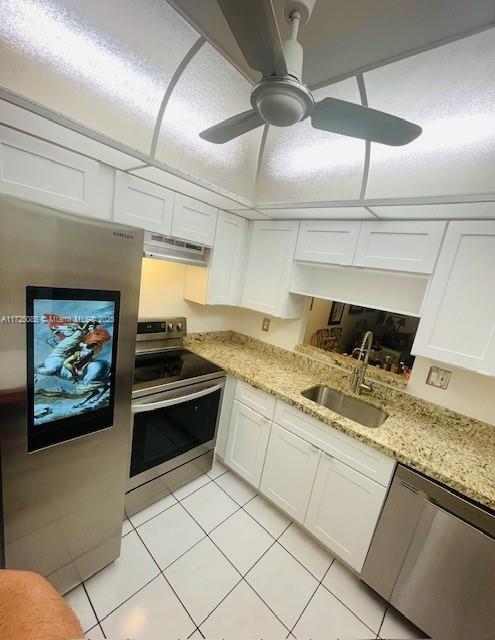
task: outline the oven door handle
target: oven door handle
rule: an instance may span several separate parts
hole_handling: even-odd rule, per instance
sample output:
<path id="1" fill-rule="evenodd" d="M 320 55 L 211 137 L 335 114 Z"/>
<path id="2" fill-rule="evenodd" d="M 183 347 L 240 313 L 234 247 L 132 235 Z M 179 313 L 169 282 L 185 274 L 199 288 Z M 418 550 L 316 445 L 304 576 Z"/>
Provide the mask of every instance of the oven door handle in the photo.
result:
<path id="1" fill-rule="evenodd" d="M 150 411 L 187 402 L 210 394 L 222 389 L 225 383 L 221 383 L 207 388 L 197 392 L 151 403 L 137 404 L 132 406 L 131 410 L 133 414 Z"/>

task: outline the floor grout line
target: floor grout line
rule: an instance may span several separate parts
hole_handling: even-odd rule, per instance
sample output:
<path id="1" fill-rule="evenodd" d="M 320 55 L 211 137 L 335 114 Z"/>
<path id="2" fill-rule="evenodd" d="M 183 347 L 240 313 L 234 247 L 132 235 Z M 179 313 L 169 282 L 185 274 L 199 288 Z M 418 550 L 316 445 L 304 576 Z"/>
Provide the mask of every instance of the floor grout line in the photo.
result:
<path id="1" fill-rule="evenodd" d="M 181 504 L 184 509 L 190 516 L 203 530 L 206 536 L 233 567 L 241 577 L 241 578 L 234 586 L 214 608 L 208 615 L 198 626 L 199 627 L 203 624 L 242 581 L 245 581 L 248 585 L 283 626 L 290 631 L 287 625 L 285 624 L 245 578 L 245 577 L 261 559 L 277 542 L 277 538 L 272 537 L 273 541 L 265 551 L 248 570 L 244 575 L 226 555 L 223 551 L 209 535 L 199 522 L 196 521 L 193 515 L 189 513 L 185 506 Z M 212 529 L 210 533 L 233 516 L 236 513 L 243 509 L 241 507 L 230 515 L 221 523 Z M 279 537 L 282 536 L 292 523 L 289 523 L 281 533 Z"/>
<path id="2" fill-rule="evenodd" d="M 106 639 L 106 635 L 101 623 L 161 575 L 172 591 L 192 622 L 195 627 L 190 636 L 198 631 L 204 639 L 204 635 L 200 628 L 216 610 L 243 581 L 248 586 L 288 632 L 286 638 L 295 638 L 294 630 L 318 590 L 321 586 L 334 597 L 379 639 L 381 630 L 390 605 L 387 603 L 383 614 L 378 633 L 372 629 L 343 601 L 328 587 L 322 583 L 336 559 L 332 558 L 330 564 L 320 580 L 294 555 L 279 541 L 286 532 L 294 524 L 291 520 L 278 536 L 275 536 L 245 508 L 252 500 L 261 495 L 257 493 L 242 505 L 227 491 L 216 480 L 231 471 L 228 467 L 224 472 L 213 478 L 206 474 L 208 481 L 184 497 L 179 499 L 172 493 L 175 503 L 167 507 L 140 524 L 135 526 L 127 515 L 131 528 L 122 538 L 134 531 L 160 572 L 147 582 L 107 614 L 100 619 L 83 581 L 82 585 L 101 631 Z M 197 623 L 165 575 L 165 571 L 188 553 L 201 542 L 208 539 L 241 577 L 201 622 Z M 284 623 L 250 583 L 247 578 L 252 570 L 277 543 L 286 552 L 317 582 L 317 586 L 292 627 Z M 141 536 L 138 529 L 145 524 L 179 504 L 185 512 L 204 533 L 203 537 L 162 569 Z M 209 535 L 242 510 L 271 537 L 272 542 L 248 570 L 242 573 Z M 238 508 L 208 532 L 187 509 L 182 502 L 211 483 L 220 488 L 235 504 Z"/>
<path id="3" fill-rule="evenodd" d="M 180 603 L 195 626 L 197 627 L 197 624 L 188 610 L 176 592 L 172 585 L 166 577 L 159 564 L 144 541 L 139 534 L 136 530 L 136 532 L 141 542 L 148 552 L 158 568 L 159 571 L 159 575 L 163 576 L 164 579 Z"/>
<path id="4" fill-rule="evenodd" d="M 137 530 L 137 528 L 149 522 L 155 518 L 156 517 L 164 513 L 171 508 L 175 506 L 179 502 L 176 497 L 172 494 L 168 494 L 170 495 L 174 498 L 176 502 L 163 509 L 163 510 L 155 514 L 143 522 L 138 525 L 135 526 L 132 522 L 131 518 L 135 516 L 138 512 L 132 516 L 127 516 L 127 518 L 131 525 L 134 530 Z M 121 537 L 124 537 L 130 533 L 129 531 L 128 533 Z"/>
<path id="5" fill-rule="evenodd" d="M 336 558 L 333 558 L 329 566 L 321 579 L 318 583 L 314 591 L 310 597 L 308 601 L 304 607 L 296 621 L 290 630 L 290 633 L 293 634 L 295 628 L 299 622 L 310 603 L 316 593 L 322 584 L 324 579 L 328 573 Z"/>
<path id="6" fill-rule="evenodd" d="M 97 623 L 100 627 L 105 638 L 106 638 L 104 631 L 101 627 L 99 619 L 96 612 L 95 607 L 94 607 L 88 592 L 85 585 L 85 583 L 83 580 L 82 585 L 83 589 L 90 604 L 92 610 L 97 621 Z"/>
<path id="7" fill-rule="evenodd" d="M 111 611 L 101 618 L 96 618 L 100 624 L 103 622 L 123 605 L 140 592 L 160 576 L 160 573 L 155 575 L 131 595 L 124 599 L 118 606 L 114 607 Z"/>

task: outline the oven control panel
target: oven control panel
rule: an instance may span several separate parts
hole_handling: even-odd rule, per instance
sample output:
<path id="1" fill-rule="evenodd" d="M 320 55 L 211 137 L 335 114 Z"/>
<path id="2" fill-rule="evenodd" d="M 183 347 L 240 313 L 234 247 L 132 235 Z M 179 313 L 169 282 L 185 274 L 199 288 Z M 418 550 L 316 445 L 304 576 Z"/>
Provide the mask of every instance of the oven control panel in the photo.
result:
<path id="1" fill-rule="evenodd" d="M 171 317 L 171 318 L 139 320 L 137 324 L 137 341 L 148 340 L 162 340 L 182 338 L 187 335 L 187 321 L 185 317 Z"/>

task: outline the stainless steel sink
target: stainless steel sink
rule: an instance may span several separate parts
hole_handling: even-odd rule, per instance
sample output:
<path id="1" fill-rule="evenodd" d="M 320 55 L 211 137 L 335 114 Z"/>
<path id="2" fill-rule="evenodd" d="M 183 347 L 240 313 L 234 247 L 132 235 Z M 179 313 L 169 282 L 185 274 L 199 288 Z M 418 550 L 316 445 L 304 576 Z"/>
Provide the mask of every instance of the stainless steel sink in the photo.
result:
<path id="1" fill-rule="evenodd" d="M 383 424 L 388 415 L 385 411 L 359 399 L 346 395 L 339 391 L 322 385 L 317 385 L 302 392 L 303 396 L 325 407 L 366 427 L 375 428 Z"/>

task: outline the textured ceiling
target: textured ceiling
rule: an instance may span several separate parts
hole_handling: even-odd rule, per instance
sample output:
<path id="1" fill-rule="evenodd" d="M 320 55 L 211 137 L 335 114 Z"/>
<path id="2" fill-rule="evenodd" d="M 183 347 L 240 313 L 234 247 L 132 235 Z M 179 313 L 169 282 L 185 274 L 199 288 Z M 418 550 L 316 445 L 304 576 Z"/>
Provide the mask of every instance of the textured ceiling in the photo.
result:
<path id="1" fill-rule="evenodd" d="M 424 128 L 422 137 L 403 148 L 389 148 L 315 130 L 306 121 L 288 129 L 265 127 L 219 147 L 199 139 L 200 130 L 249 107 L 250 80 L 236 47 L 214 0 L 180 0 L 180 13 L 162 0 L 3 0 L 0 27 L 0 85 L 56 113 L 60 113 L 85 127 L 91 137 L 103 136 L 138 152 L 146 164 L 171 170 L 244 203 L 252 203 L 267 211 L 277 207 L 288 212 L 298 207 L 349 207 L 348 215 L 374 215 L 373 208 L 413 198 L 433 199 L 444 202 L 495 198 L 495 29 L 490 29 L 431 48 L 439 40 L 450 40 L 493 20 L 493 2 L 446 0 L 340 0 L 319 0 L 312 20 L 300 37 L 306 46 L 305 79 L 312 85 L 332 81 L 316 91 L 315 98 L 334 96 L 359 103 L 360 95 L 353 71 L 362 70 L 369 105 L 413 120 Z M 204 21 L 183 18 L 192 7 L 211 10 L 216 31 Z M 224 50 L 234 66 L 218 50 Z M 377 65 L 390 57 L 395 61 Z"/>
<path id="2" fill-rule="evenodd" d="M 299 39 L 304 48 L 304 82 L 311 87 L 327 84 L 359 72 L 437 45 L 495 23 L 495 4 L 491 0 L 317 0 L 312 18 L 301 30 Z M 243 73 L 254 81 L 259 80 L 259 74 L 248 67 L 231 33 L 216 0 L 171 0 L 172 4 L 200 31 L 216 45 Z M 282 37 L 288 37 L 288 26 L 283 17 L 284 0 L 273 0 Z"/>

